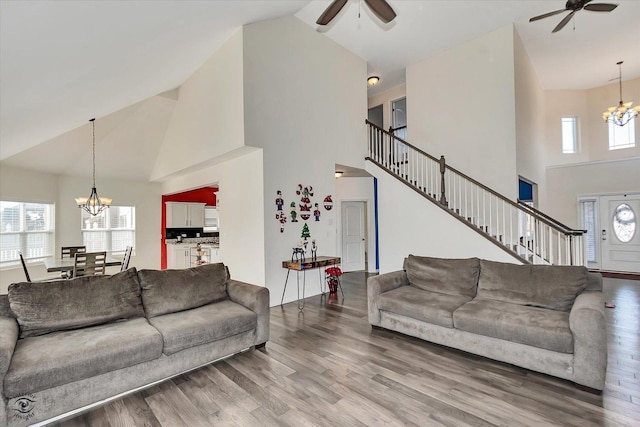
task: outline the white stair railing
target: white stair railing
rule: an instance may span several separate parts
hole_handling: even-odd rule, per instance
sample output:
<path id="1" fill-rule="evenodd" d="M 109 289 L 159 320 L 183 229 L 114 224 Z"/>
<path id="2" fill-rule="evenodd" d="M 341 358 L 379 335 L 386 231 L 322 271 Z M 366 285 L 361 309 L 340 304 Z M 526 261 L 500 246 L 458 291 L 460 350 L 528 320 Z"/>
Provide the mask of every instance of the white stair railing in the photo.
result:
<path id="1" fill-rule="evenodd" d="M 528 205 L 511 200 L 446 164 L 444 157 L 437 158 L 415 147 L 404 140 L 367 121 L 368 127 L 368 152 L 367 159 L 393 175 L 495 243 L 524 261 L 531 264 L 586 265 L 586 252 L 584 248 L 584 230 L 575 230 L 568 227 Z"/>

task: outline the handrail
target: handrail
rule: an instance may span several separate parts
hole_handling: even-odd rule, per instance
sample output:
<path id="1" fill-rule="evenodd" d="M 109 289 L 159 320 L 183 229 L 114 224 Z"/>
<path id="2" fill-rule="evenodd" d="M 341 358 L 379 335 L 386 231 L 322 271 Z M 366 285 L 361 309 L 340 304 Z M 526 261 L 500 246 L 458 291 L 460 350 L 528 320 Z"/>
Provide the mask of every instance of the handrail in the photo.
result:
<path id="1" fill-rule="evenodd" d="M 459 175 L 463 178 L 502 200 L 502 201 L 511 205 L 517 209 L 519 209 L 520 205 L 503 195 L 490 188 L 456 169 L 447 164 L 446 164 L 445 168 Z M 547 215 L 540 213 L 535 215 L 537 219 L 556 230 L 574 235 L 578 235 L 583 234 L 582 230 L 574 230 L 561 224 L 554 220 L 549 220 Z M 409 147 L 435 161 L 439 162 L 442 161 L 404 140 L 388 132 L 366 119 L 365 122 L 373 127 L 408 146 Z"/>
<path id="2" fill-rule="evenodd" d="M 365 123 L 370 125 L 372 127 L 384 133 L 410 147 L 416 151 L 422 154 L 435 161 L 439 162 L 440 160 L 429 154 L 417 147 L 398 137 L 394 135 L 380 127 L 371 122 L 367 119 L 365 119 Z"/>
<path id="3" fill-rule="evenodd" d="M 502 246 L 522 258 L 525 262 L 568 265 L 585 265 L 584 236 L 586 231 L 572 229 L 538 210 L 519 201 L 513 201 L 501 194 L 447 164 L 443 155 L 439 159 L 365 119 L 368 126 L 368 152 L 366 159 L 374 163 L 470 226 L 487 238 Z"/>
<path id="4" fill-rule="evenodd" d="M 541 211 L 529 205 L 522 201 L 523 200 L 518 199 L 518 204 L 525 209 L 530 211 L 551 221 L 558 225 L 560 227 L 564 229 L 565 233 L 575 235 L 580 235 L 588 232 L 587 230 L 573 229 L 567 226 L 553 218 Z"/>

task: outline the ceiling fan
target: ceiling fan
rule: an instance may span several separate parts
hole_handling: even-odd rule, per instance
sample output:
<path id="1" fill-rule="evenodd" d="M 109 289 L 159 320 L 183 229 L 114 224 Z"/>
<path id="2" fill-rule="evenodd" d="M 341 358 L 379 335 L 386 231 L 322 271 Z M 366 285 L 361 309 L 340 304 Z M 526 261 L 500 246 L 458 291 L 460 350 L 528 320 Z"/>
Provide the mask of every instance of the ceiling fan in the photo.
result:
<path id="1" fill-rule="evenodd" d="M 558 10 L 534 17 L 530 18 L 529 22 L 533 22 L 545 18 L 568 11 L 572 11 L 568 15 L 563 18 L 557 26 L 553 29 L 552 33 L 558 32 L 570 21 L 574 14 L 582 9 L 595 12 L 610 12 L 618 6 L 617 4 L 603 3 L 588 4 L 593 0 L 568 0 L 565 5 L 565 9 Z"/>
<path id="2" fill-rule="evenodd" d="M 378 18 L 385 23 L 391 22 L 396 16 L 396 14 L 386 0 L 364 0 L 365 2 Z M 323 13 L 316 22 L 319 25 L 326 25 L 334 19 L 346 4 L 349 0 L 334 0 Z"/>

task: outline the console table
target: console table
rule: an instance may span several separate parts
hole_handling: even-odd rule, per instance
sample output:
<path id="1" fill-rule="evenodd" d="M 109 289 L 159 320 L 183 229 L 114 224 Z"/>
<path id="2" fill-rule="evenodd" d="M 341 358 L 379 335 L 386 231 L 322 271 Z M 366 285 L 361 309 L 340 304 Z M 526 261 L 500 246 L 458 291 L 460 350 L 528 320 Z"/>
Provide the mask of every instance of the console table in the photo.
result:
<path id="1" fill-rule="evenodd" d="M 322 276 L 322 269 L 331 266 L 335 266 L 341 263 L 341 257 L 323 256 L 319 256 L 315 258 L 309 258 L 302 260 L 288 260 L 282 261 L 282 268 L 288 269 L 281 301 L 282 306 L 288 281 L 289 275 L 292 270 L 296 272 L 296 278 L 298 294 L 298 309 L 302 312 L 305 302 L 306 274 L 306 270 L 318 269 L 320 277 L 320 288 L 323 295 L 325 294 L 324 289 L 324 279 Z M 300 283 L 299 276 L 301 272 L 303 277 L 302 298 L 302 302 L 300 299 Z M 338 281 L 338 285 L 344 298 L 344 294 L 339 279 Z"/>

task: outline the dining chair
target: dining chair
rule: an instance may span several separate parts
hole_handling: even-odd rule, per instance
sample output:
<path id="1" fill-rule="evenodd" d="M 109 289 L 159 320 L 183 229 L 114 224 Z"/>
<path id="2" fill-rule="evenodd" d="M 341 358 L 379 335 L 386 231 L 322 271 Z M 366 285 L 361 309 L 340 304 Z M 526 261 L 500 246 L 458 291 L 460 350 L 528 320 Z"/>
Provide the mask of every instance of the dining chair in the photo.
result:
<path id="1" fill-rule="evenodd" d="M 84 276 L 97 275 L 104 275 L 106 267 L 106 250 L 101 252 L 79 252 L 75 254 L 75 260 L 73 272 L 73 278 Z"/>
<path id="2" fill-rule="evenodd" d="M 120 271 L 123 271 L 127 269 L 129 265 L 132 253 L 133 247 L 131 246 L 127 246 L 125 252 L 125 254 L 123 258 Z"/>
<path id="3" fill-rule="evenodd" d="M 70 258 L 75 258 L 76 253 L 86 253 L 86 246 L 61 246 L 61 259 Z M 62 278 L 67 279 L 73 277 L 73 270 L 63 271 L 62 270 L 61 275 Z"/>
<path id="4" fill-rule="evenodd" d="M 87 252 L 86 251 L 86 246 L 62 246 L 61 249 L 61 257 L 62 259 L 67 258 L 74 258 L 76 253 L 80 252 L 81 253 Z"/>
<path id="5" fill-rule="evenodd" d="M 19 252 L 19 255 L 22 266 L 26 277 L 26 281 L 31 283 L 31 279 L 25 262 L 22 252 Z"/>

